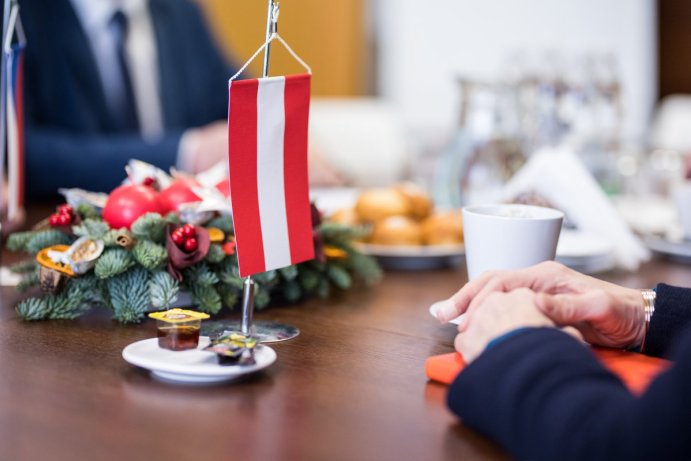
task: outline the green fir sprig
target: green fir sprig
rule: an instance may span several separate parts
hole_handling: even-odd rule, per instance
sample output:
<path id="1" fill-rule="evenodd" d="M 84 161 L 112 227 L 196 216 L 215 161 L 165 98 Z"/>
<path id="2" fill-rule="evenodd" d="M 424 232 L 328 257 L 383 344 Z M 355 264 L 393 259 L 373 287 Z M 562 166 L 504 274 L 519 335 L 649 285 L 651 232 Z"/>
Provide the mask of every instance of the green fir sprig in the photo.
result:
<path id="1" fill-rule="evenodd" d="M 26 298 L 17 304 L 16 312 L 26 320 L 73 319 L 98 306 L 111 310 L 113 318 L 122 323 L 141 323 L 148 311 L 166 309 L 176 304 L 181 290 L 189 291 L 198 310 L 217 315 L 223 307 L 238 308 L 242 298 L 244 281 L 239 275 L 236 254 L 226 254 L 228 248 L 213 242 L 203 260 L 182 270 L 182 282 L 178 282 L 169 271 L 169 256 L 166 249 L 166 227 L 183 225 L 178 214 L 161 215 L 154 213 L 144 214 L 132 224 L 131 229 L 111 229 L 93 206 L 82 204 L 75 209 L 81 220 L 69 230 L 52 228 L 13 233 L 7 240 L 7 248 L 12 251 L 34 254 L 43 249 L 57 244 L 70 245 L 81 236 L 103 241 L 105 249 L 96 262 L 94 269 L 85 274 L 65 278 L 60 292 Z M 328 297 L 334 290 L 349 290 L 359 279 L 370 285 L 381 277 L 381 270 L 372 258 L 359 252 L 351 242 L 363 235 L 363 229 L 325 222 L 314 231 L 326 246 L 342 250 L 343 257 L 331 259 L 321 257 L 295 265 L 254 275 L 256 309 L 266 308 L 274 301 L 293 303 L 310 296 Z M 33 257 L 12 267 L 23 277 L 18 289 L 27 290 L 39 284 L 39 267 Z M 216 227 L 232 238 L 232 220 L 229 216 L 215 217 L 204 225 L 208 228 Z M 117 241 L 120 236 L 134 245 Z"/>

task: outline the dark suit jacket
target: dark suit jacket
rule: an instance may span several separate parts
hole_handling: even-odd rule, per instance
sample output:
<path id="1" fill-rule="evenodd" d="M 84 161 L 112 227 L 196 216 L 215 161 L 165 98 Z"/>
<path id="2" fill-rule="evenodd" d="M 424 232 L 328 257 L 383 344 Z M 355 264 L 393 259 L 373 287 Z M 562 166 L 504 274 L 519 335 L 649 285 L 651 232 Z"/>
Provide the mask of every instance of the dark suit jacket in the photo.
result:
<path id="1" fill-rule="evenodd" d="M 26 144 L 26 167 L 27 193 L 31 196 L 55 195 L 57 187 L 78 187 L 98 191 L 109 191 L 125 178 L 124 168 L 129 158 L 137 158 L 166 169 L 175 163 L 180 136 L 186 128 L 203 125 L 227 117 L 227 81 L 233 72 L 225 63 L 208 32 L 198 8 L 187 0 L 149 0 L 158 51 L 161 99 L 165 134 L 153 142 L 145 141 L 136 133 L 122 132 L 110 115 L 91 47 L 69 0 L 22 0 L 20 13 L 27 37 L 25 68 Z"/>
<path id="2" fill-rule="evenodd" d="M 522 330 L 490 347 L 458 376 L 449 391 L 449 405 L 465 423 L 488 436 L 504 447 L 518 460 L 609 460 L 691 460 L 691 294 L 691 290 L 658 284 L 656 307 L 646 342 L 646 352 L 670 357 L 675 364 L 656 379 L 641 397 L 632 396 L 617 377 L 604 369 L 589 350 L 564 332 L 549 328 L 531 328 Z"/>

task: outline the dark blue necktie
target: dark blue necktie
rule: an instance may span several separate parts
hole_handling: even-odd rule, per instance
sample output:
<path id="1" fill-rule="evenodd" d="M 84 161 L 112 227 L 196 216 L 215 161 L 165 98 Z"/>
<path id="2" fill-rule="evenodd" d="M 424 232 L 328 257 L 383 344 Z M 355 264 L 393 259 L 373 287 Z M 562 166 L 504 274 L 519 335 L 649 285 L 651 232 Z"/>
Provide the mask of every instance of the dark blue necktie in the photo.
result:
<path id="1" fill-rule="evenodd" d="M 132 83 L 126 57 L 126 51 L 125 46 L 128 28 L 128 20 L 126 15 L 121 11 L 116 11 L 111 19 L 111 24 L 114 32 L 115 46 L 119 67 L 122 85 L 122 90 L 116 105 L 114 117 L 118 124 L 123 130 L 130 131 L 139 131 L 139 126 Z"/>

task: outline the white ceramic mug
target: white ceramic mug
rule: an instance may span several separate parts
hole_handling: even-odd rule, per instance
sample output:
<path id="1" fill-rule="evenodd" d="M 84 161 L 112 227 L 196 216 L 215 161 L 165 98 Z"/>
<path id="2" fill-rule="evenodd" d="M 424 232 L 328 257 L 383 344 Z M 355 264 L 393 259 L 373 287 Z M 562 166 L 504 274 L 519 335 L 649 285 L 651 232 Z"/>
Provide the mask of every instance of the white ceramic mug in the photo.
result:
<path id="1" fill-rule="evenodd" d="M 536 206 L 513 204 L 467 206 L 462 209 L 467 271 L 470 280 L 489 270 L 504 269 L 516 269 L 531 266 L 540 262 L 554 259 L 564 214 L 560 210 Z"/>
<path id="2" fill-rule="evenodd" d="M 681 225 L 685 239 L 691 240 L 691 182 L 688 181 L 676 187 L 673 192 L 673 197 L 679 216 Z"/>

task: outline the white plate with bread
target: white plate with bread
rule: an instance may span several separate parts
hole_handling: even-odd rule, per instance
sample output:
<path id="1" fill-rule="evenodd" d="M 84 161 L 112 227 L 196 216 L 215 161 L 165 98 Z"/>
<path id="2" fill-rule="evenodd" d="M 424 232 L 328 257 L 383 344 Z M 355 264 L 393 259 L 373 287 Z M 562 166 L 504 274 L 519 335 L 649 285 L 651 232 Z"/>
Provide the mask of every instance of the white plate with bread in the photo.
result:
<path id="1" fill-rule="evenodd" d="M 435 269 L 447 267 L 453 267 L 463 263 L 465 254 L 465 249 L 463 244 L 456 245 L 398 246 L 381 245 L 364 243 L 358 243 L 357 247 L 364 253 L 376 257 L 382 267 L 390 269 L 409 270 L 420 270 Z"/>
<path id="2" fill-rule="evenodd" d="M 369 189 L 360 192 L 352 206 L 343 208 L 333 213 L 328 219 L 350 225 L 366 225 L 371 231 L 365 240 L 359 244 L 360 250 L 367 254 L 375 256 L 384 268 L 410 270 L 432 269 L 457 265 L 463 261 L 464 253 L 461 209 L 445 210 L 436 210 L 429 196 L 417 186 L 407 183 L 385 188 Z"/>

